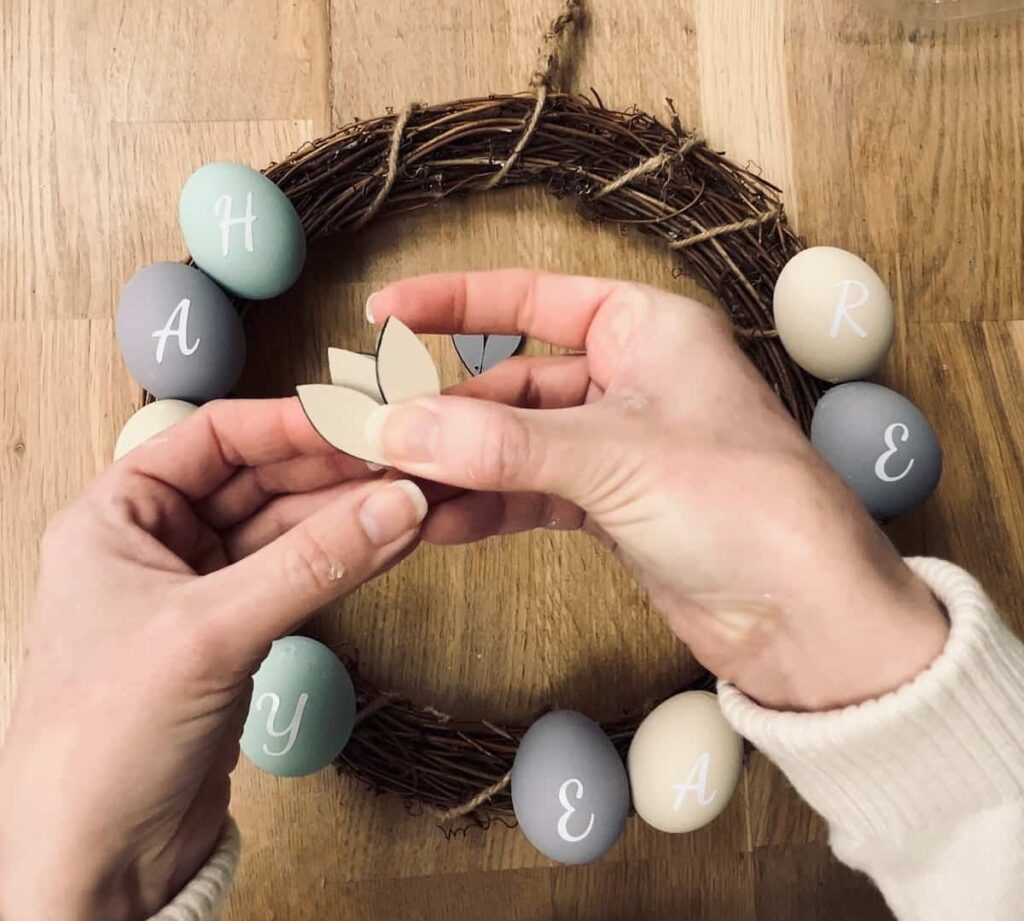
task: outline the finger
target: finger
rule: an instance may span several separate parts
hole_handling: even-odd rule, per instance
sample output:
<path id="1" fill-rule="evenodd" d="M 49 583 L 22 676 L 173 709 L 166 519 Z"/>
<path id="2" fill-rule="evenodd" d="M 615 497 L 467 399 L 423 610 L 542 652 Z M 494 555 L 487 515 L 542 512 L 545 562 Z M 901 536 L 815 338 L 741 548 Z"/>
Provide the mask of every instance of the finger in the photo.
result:
<path id="1" fill-rule="evenodd" d="M 494 271 L 440 273 L 415 277 L 396 282 L 373 294 L 367 305 L 367 317 L 378 324 L 394 313 L 417 331 L 442 333 L 527 334 L 561 346 L 581 350 L 585 348 L 589 328 L 609 296 L 626 284 L 615 280 L 553 274 L 523 269 L 507 269 Z"/>
<path id="2" fill-rule="evenodd" d="M 349 481 L 320 489 L 278 497 L 271 500 L 250 517 L 226 531 L 222 537 L 227 558 L 232 562 L 236 562 L 266 546 L 324 508 L 354 490 L 361 489 L 362 481 Z"/>
<path id="3" fill-rule="evenodd" d="M 226 482 L 238 467 L 258 467 L 305 455 L 329 455 L 338 453 L 315 432 L 296 398 L 275 400 L 221 400 L 205 405 L 166 433 L 154 437 L 111 466 L 101 478 L 101 486 L 111 487 L 124 475 L 136 474 L 159 480 L 194 501 L 206 496 Z"/>
<path id="4" fill-rule="evenodd" d="M 411 480 L 368 482 L 343 494 L 266 546 L 237 563 L 186 584 L 192 618 L 196 609 L 204 612 L 212 636 L 221 638 L 244 656 L 250 656 L 275 639 L 293 631 L 318 608 L 353 589 L 393 561 L 416 540 L 420 524 L 429 508 L 422 492 Z"/>
<path id="5" fill-rule="evenodd" d="M 222 530 L 231 527 L 252 515 L 277 495 L 317 490 L 358 478 L 366 478 L 372 473 L 364 462 L 339 452 L 327 455 L 302 456 L 258 467 L 244 467 L 236 471 L 225 483 L 196 505 L 196 514 L 212 527 Z"/>
<path id="6" fill-rule="evenodd" d="M 482 374 L 471 378 L 448 390 L 447 394 L 489 400 L 523 408 L 538 409 L 561 408 L 580 404 L 585 401 L 592 383 L 586 358 L 582 356 L 565 356 L 537 358 L 520 356 L 504 360 Z"/>
<path id="7" fill-rule="evenodd" d="M 475 542 L 492 536 L 510 534 L 541 528 L 557 530 L 575 530 L 581 527 L 584 520 L 584 512 L 572 503 L 554 496 L 537 493 L 520 493 L 468 492 L 433 508 L 424 523 L 421 536 L 424 541 L 440 545 L 451 545 Z"/>
<path id="8" fill-rule="evenodd" d="M 631 430 L 640 422 L 640 411 L 613 414 L 603 401 L 585 406 L 551 410 L 525 410 L 491 402 L 448 396 L 379 407 L 367 418 L 366 437 L 390 464 L 418 477 L 478 491 L 544 492 L 560 496 L 585 508 L 612 476 L 620 478 L 631 471 L 631 447 L 638 439 Z"/>
<path id="9" fill-rule="evenodd" d="M 238 523 L 223 535 L 221 552 L 233 563 L 264 547 L 324 507 L 344 495 L 350 490 L 360 488 L 366 480 L 345 482 L 321 489 L 274 498 L 246 520 Z M 425 496 L 430 508 L 465 493 L 462 489 L 424 481 L 417 484 Z M 385 475 L 393 480 L 400 476 L 394 471 Z"/>

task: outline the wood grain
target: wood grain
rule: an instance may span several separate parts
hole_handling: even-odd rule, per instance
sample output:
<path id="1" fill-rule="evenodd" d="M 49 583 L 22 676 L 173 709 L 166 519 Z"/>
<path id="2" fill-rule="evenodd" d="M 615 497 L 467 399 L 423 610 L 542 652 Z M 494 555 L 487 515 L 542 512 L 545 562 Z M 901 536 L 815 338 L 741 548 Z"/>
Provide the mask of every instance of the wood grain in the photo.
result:
<path id="1" fill-rule="evenodd" d="M 174 203 L 184 176 L 206 159 L 231 158 L 262 165 L 336 125 L 406 104 L 524 87 L 555 0 L 467 3 L 444 0 L 265 0 L 156 4 L 111 0 L 0 0 L 0 629 L 0 728 L 9 713 L 36 566 L 36 544 L 48 518 L 103 466 L 136 396 L 113 345 L 112 318 L 120 286 L 138 265 L 182 254 Z M 883 375 L 927 412 L 946 447 L 946 472 L 936 497 L 891 529 L 903 549 L 947 556 L 976 572 L 1002 605 L 1016 600 L 1024 566 L 1024 426 L 1018 408 L 1024 370 L 1022 120 L 1024 29 L 1020 16 L 935 30 L 893 21 L 843 0 L 590 0 L 587 26 L 575 42 L 564 75 L 576 89 L 596 88 L 606 103 L 664 113 L 670 97 L 684 122 L 785 188 L 790 213 L 810 240 L 857 249 L 889 280 L 899 311 L 897 342 Z M 736 798 L 719 821 L 693 836 L 661 836 L 635 821 L 605 862 L 586 868 L 554 868 L 513 831 L 498 827 L 445 840 L 432 823 L 331 773 L 288 783 L 240 766 L 233 807 L 246 835 L 246 853 L 227 917 L 456 918 L 475 912 L 496 919 L 884 919 L 889 915 L 868 881 L 831 860 L 821 825 L 768 762 L 755 754 Z M 452 550 L 427 549 L 312 622 L 311 632 L 357 655 L 377 683 L 461 713 L 519 718 L 552 701 L 604 715 L 673 686 L 693 666 L 625 573 L 578 535 L 539 534 Z M 631 278 L 701 296 L 654 246 L 582 223 L 563 205 L 527 189 L 423 212 L 318 247 L 297 289 L 252 311 L 245 394 L 276 395 L 325 376 L 328 344 L 367 348 L 375 335 L 361 319 L 364 297 L 388 279 L 422 271 L 518 264 Z M 463 373 L 449 342 L 430 343 L 449 383 Z"/>

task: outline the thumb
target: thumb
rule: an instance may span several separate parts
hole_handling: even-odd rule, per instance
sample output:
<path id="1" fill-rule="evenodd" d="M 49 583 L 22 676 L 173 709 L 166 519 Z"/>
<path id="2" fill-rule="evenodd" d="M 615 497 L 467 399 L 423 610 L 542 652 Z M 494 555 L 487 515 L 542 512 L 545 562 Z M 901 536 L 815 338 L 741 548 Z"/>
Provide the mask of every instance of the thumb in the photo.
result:
<path id="1" fill-rule="evenodd" d="M 583 406 L 560 409 L 527 410 L 478 399 L 444 396 L 383 406 L 373 411 L 366 424 L 366 439 L 388 463 L 419 477 L 472 490 L 550 493 L 585 507 L 594 495 L 618 452 L 606 425 L 599 424 L 601 416 L 598 406 Z"/>
<path id="2" fill-rule="evenodd" d="M 196 607 L 207 613 L 219 635 L 231 636 L 236 647 L 243 636 L 247 652 L 257 650 L 300 626 L 318 608 L 329 603 L 400 560 L 415 544 L 419 527 L 429 508 L 421 489 L 409 480 L 373 481 L 336 499 L 256 552 L 236 563 L 193 581 Z"/>

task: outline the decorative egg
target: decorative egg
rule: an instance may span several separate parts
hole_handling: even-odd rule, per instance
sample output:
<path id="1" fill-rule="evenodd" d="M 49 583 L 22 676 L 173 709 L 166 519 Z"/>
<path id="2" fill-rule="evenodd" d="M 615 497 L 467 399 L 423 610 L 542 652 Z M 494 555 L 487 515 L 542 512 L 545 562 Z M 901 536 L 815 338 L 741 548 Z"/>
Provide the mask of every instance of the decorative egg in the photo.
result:
<path id="1" fill-rule="evenodd" d="M 806 249 L 787 262 L 777 280 L 773 297 L 774 322 L 783 346 L 796 363 L 813 375 L 830 382 L 851 380 L 868 376 L 882 364 L 891 345 L 894 330 L 893 305 L 887 288 L 875 271 L 859 257 L 841 249 L 823 246 Z"/>
<path id="2" fill-rule="evenodd" d="M 276 184 L 249 166 L 227 162 L 207 164 L 193 173 L 184 186 L 179 200 L 179 221 L 187 247 L 197 265 L 230 292 L 245 299 L 264 299 L 274 297 L 291 287 L 301 273 L 306 253 L 306 239 L 299 217 L 292 203 Z"/>
<path id="3" fill-rule="evenodd" d="M 521 740 L 511 771 L 511 795 L 515 815 L 523 832 L 532 845 L 549 858 L 567 864 L 587 863 L 600 857 L 612 847 L 622 833 L 629 808 L 628 779 L 622 762 L 615 748 L 598 724 L 578 712 L 567 710 L 557 710 L 545 714 L 530 727 Z"/>
<path id="4" fill-rule="evenodd" d="M 884 519 L 898 515 L 924 500 L 936 487 L 942 471 L 942 452 L 934 430 L 919 409 L 902 395 L 882 386 L 865 382 L 854 382 L 837 386 L 826 393 L 818 403 L 812 419 L 811 441 L 823 457 L 849 485 L 874 517 Z"/>
<path id="5" fill-rule="evenodd" d="M 356 695 L 351 679 L 339 658 L 323 644 L 307 637 L 289 636 L 275 642 L 254 677 L 250 707 L 241 738 L 241 749 L 248 759 L 265 771 L 280 776 L 296 777 L 313 773 L 328 765 L 345 747 L 353 730 L 356 711 Z"/>
<path id="6" fill-rule="evenodd" d="M 195 411 L 197 406 L 181 400 L 166 399 L 153 402 L 142 407 L 131 416 L 121 430 L 114 448 L 114 460 L 118 460 L 139 445 L 182 420 Z"/>
<path id="7" fill-rule="evenodd" d="M 178 399 L 199 403 L 226 395 L 233 388 L 244 366 L 246 353 L 244 333 L 237 311 L 222 290 L 199 270 L 179 263 L 161 262 L 140 269 L 129 280 L 121 295 L 116 324 L 117 337 L 126 365 L 136 381 L 158 399 Z"/>
<path id="8" fill-rule="evenodd" d="M 711 822 L 725 809 L 736 787 L 741 771 L 743 746 L 742 739 L 729 725 L 721 713 L 716 695 L 702 691 L 690 691 L 673 696 L 656 707 L 640 724 L 631 743 L 627 761 L 634 808 L 646 823 L 659 830 L 672 833 L 693 831 Z"/>

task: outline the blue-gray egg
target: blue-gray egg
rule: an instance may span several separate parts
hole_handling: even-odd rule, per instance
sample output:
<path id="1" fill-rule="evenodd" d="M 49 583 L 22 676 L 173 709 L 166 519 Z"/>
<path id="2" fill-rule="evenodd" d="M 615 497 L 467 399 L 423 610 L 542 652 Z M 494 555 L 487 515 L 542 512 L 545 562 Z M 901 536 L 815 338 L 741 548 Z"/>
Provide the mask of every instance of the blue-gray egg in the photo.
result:
<path id="1" fill-rule="evenodd" d="M 301 776 L 316 772 L 331 763 L 347 744 L 355 723 L 356 699 L 353 684 L 343 664 L 329 648 L 309 637 L 289 636 L 274 642 L 268 655 L 254 676 L 250 708 L 241 739 L 241 749 L 248 759 L 265 771 L 280 776 Z"/>
<path id="2" fill-rule="evenodd" d="M 887 519 L 903 513 L 927 498 L 936 487 L 942 472 L 942 451 L 934 431 L 919 409 L 902 395 L 882 386 L 865 382 L 853 382 L 834 387 L 822 397 L 814 412 L 811 429 L 811 441 L 825 459 L 849 485 L 874 517 Z"/>
<path id="3" fill-rule="evenodd" d="M 549 858 L 564 864 L 579 864 L 597 860 L 613 846 L 623 831 L 629 807 L 629 788 L 626 770 L 614 746 L 598 724 L 578 712 L 567 710 L 557 710 L 546 714 L 532 724 L 521 740 L 511 772 L 511 794 L 515 815 L 524 834 L 534 847 Z"/>
<path id="4" fill-rule="evenodd" d="M 231 293 L 246 299 L 264 299 L 274 297 L 291 287 L 301 273 L 306 253 L 306 240 L 300 219 L 292 203 L 276 184 L 252 168 L 238 163 L 219 162 L 206 165 L 193 173 L 184 186 L 179 201 L 179 220 L 186 245 L 196 264 Z"/>
<path id="5" fill-rule="evenodd" d="M 158 399 L 175 399 L 198 403 L 225 396 L 232 390 L 244 367 L 246 351 L 244 332 L 238 314 L 230 300 L 216 284 L 199 270 L 179 263 L 161 262 L 142 268 L 131 277 L 121 295 L 116 324 L 117 337 L 124 360 L 135 380 Z"/>

